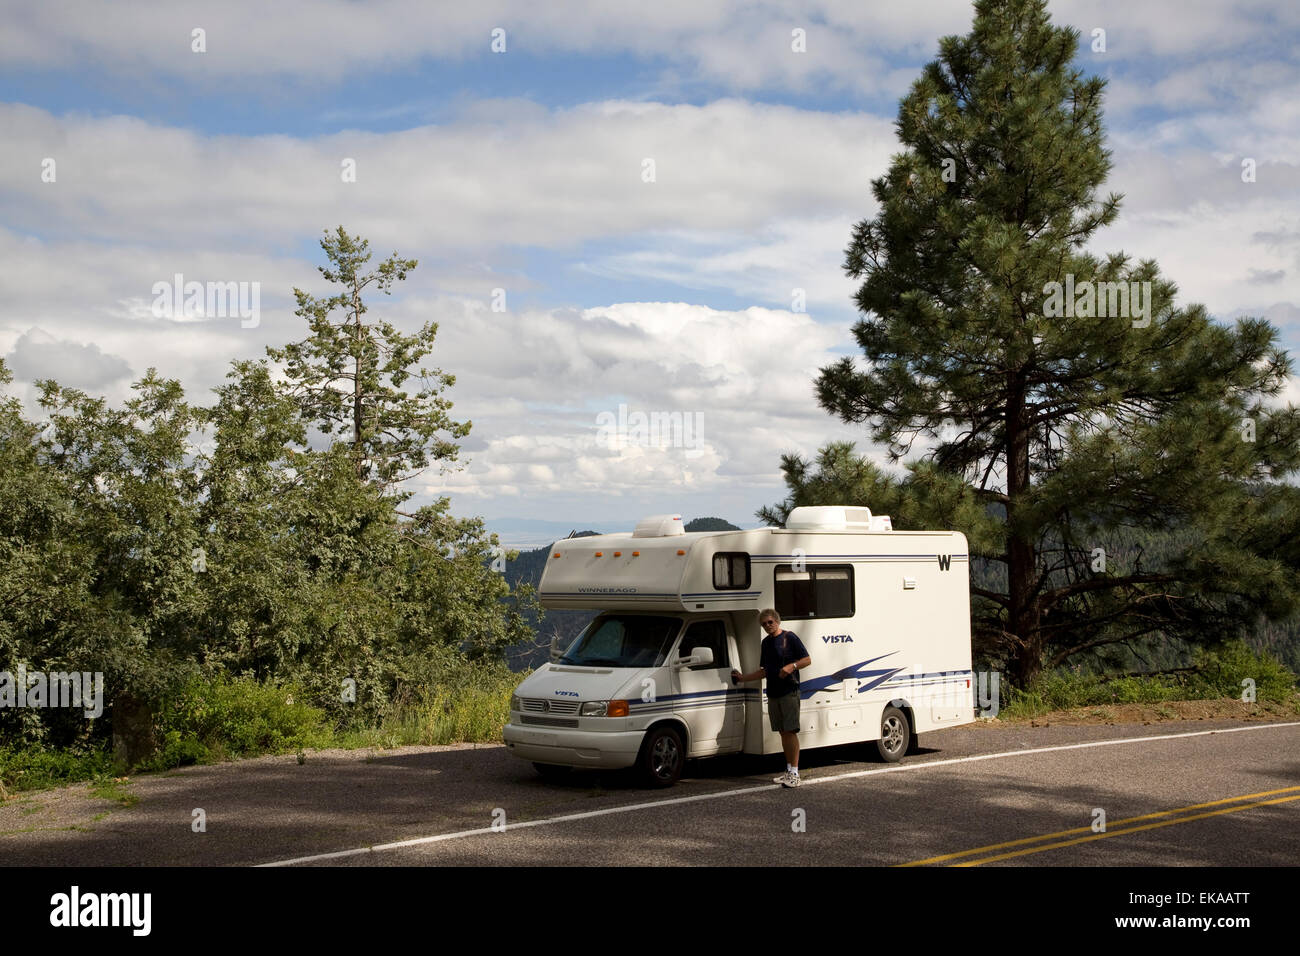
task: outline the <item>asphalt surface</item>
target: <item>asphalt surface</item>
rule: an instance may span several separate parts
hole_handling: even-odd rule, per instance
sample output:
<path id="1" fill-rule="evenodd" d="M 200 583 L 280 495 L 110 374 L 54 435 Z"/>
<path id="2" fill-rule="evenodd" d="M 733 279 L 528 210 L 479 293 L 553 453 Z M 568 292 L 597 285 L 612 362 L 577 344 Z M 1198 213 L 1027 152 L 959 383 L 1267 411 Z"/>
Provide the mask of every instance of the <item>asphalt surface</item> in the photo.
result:
<path id="1" fill-rule="evenodd" d="M 1237 720 L 1188 720 L 1146 725 L 1056 726 L 967 726 L 921 736 L 921 750 L 892 766 L 871 761 L 866 745 L 805 752 L 802 787 L 785 791 L 770 782 L 783 768 L 781 757 L 732 757 L 692 762 L 677 787 L 646 791 L 627 774 L 574 773 L 563 785 L 543 782 L 528 764 L 497 746 L 312 753 L 301 766 L 294 756 L 263 758 L 133 778 L 120 789 L 137 802 L 128 806 L 93 796 L 85 786 L 18 796 L 0 807 L 0 866 L 256 865 L 287 862 L 297 866 L 660 865 L 835 865 L 964 864 L 1006 866 L 1293 866 L 1300 862 L 1300 726 Z M 194 830 L 195 809 L 202 809 L 206 831 Z"/>

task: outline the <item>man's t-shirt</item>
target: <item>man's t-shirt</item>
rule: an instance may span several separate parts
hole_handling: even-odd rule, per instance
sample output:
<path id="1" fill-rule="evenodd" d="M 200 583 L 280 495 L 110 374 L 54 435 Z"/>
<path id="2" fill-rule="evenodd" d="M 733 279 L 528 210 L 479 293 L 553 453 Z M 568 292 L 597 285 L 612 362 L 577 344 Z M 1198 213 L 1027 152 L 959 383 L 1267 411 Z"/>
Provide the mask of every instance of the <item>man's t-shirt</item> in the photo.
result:
<path id="1" fill-rule="evenodd" d="M 796 662 L 808 656 L 808 652 L 797 635 L 792 632 L 784 630 L 778 634 L 766 636 L 763 640 L 760 653 L 760 662 L 766 673 L 768 697 L 779 697 L 799 690 L 798 670 L 793 671 L 790 677 L 782 677 L 779 672 L 785 665 Z"/>

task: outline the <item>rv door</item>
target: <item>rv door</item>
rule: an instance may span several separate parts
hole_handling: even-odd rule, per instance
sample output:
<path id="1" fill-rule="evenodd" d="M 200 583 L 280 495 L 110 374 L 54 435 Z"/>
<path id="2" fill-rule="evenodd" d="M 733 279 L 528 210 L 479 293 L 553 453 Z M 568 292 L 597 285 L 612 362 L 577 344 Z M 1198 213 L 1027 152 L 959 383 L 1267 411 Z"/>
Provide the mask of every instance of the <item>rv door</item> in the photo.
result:
<path id="1" fill-rule="evenodd" d="M 675 659 L 676 692 L 674 710 L 688 726 L 690 739 L 689 755 L 693 757 L 739 750 L 742 743 L 744 715 L 743 689 L 732 685 L 730 674 L 736 664 L 731 653 L 732 642 L 727 621 L 720 617 L 691 621 L 681 639 Z M 686 664 L 698 652 L 706 651 L 701 657 L 712 657 L 707 663 Z"/>

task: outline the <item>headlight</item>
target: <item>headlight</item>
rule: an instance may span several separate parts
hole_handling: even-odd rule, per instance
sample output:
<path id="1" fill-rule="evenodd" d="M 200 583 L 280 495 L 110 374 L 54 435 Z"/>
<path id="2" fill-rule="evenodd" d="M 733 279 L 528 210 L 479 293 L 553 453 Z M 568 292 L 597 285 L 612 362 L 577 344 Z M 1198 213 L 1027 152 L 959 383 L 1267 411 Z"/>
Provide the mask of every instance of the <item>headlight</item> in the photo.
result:
<path id="1" fill-rule="evenodd" d="M 520 698 L 514 694 L 510 699 L 510 711 L 522 711 Z"/>
<path id="2" fill-rule="evenodd" d="M 629 703 L 624 700 L 609 700 L 607 701 L 596 701 L 584 702 L 580 709 L 580 716 L 617 717 L 629 717 Z"/>

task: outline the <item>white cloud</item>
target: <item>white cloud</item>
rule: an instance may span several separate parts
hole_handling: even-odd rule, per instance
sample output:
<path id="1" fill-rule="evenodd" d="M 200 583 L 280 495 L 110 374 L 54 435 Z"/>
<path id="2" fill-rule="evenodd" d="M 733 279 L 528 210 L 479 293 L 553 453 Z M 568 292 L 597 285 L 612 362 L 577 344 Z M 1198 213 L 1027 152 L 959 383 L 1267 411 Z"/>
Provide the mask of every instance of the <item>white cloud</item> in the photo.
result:
<path id="1" fill-rule="evenodd" d="M 704 79 L 735 91 L 776 86 L 799 91 L 829 85 L 855 90 L 897 89 L 902 77 L 890 75 L 880 60 L 886 55 L 931 59 L 941 35 L 968 33 L 974 12 L 968 0 L 928 0 L 924 3 L 863 4 L 858 0 L 817 0 L 792 6 L 780 0 L 660 0 L 650 14 L 642 5 L 573 0 L 523 5 L 514 0 L 478 0 L 473 4 L 435 4 L 406 0 L 362 4 L 336 0 L 284 0 L 273 5 L 243 0 L 214 5 L 206 0 L 175 0 L 167 4 L 120 2 L 109 7 L 85 0 L 81 3 L 32 5 L 8 20 L 0 39 L 0 59 L 16 67 L 48 69 L 98 67 L 159 83 L 204 88 L 262 85 L 266 79 L 336 83 L 360 71 L 412 67 L 424 60 L 460 62 L 497 56 L 566 54 L 631 55 L 665 61 L 670 73 L 687 81 Z M 1286 0 L 1262 0 L 1244 8 L 1212 0 L 1183 0 L 1177 4 L 1135 4 L 1128 0 L 1054 0 L 1049 9 L 1055 24 L 1076 26 L 1087 40 L 1095 26 L 1108 30 L 1106 62 L 1186 55 L 1204 56 L 1265 42 L 1300 23 L 1295 5 Z M 792 28 L 807 31 L 807 53 L 793 54 L 790 46 Z M 191 33 L 197 27 L 206 30 L 207 53 L 191 52 Z M 506 30 L 507 53 L 491 53 L 491 30 Z"/>
<path id="2" fill-rule="evenodd" d="M 1295 162 L 1260 165 L 1256 183 L 1242 183 L 1239 157 L 1217 156 L 1193 149 L 1169 150 L 1127 149 L 1117 154 L 1114 171 L 1102 190 L 1122 192 L 1125 197 L 1115 224 L 1095 234 L 1090 246 L 1097 254 L 1122 250 L 1134 259 L 1156 258 L 1164 275 L 1180 287 L 1180 303 L 1201 302 L 1218 315 L 1258 303 L 1265 292 L 1268 302 L 1279 300 L 1300 301 L 1300 250 L 1288 231 L 1300 210 L 1300 195 L 1295 188 L 1300 172 Z M 1261 275 L 1272 278 L 1264 289 L 1258 281 Z"/>
<path id="3" fill-rule="evenodd" d="M 779 455 L 793 450 L 810 456 L 822 442 L 851 433 L 816 406 L 811 383 L 841 340 L 841 331 L 816 324 L 808 315 L 757 308 L 726 312 L 684 303 L 624 303 L 582 311 L 492 313 L 472 302 L 439 338 L 438 361 L 457 370 L 456 409 L 489 438 L 469 455 L 474 460 L 468 469 L 424 485 L 426 494 L 450 493 L 497 501 L 524 494 L 566 498 L 638 499 L 650 494 L 702 501 L 743 488 L 747 497 L 766 495 L 745 508 L 780 497 Z M 655 436 L 636 428 L 636 413 L 663 415 Z M 629 422 L 613 441 L 602 424 Z"/>
<path id="4" fill-rule="evenodd" d="M 0 60 L 23 68 L 99 67 L 199 88 L 260 85 L 267 78 L 337 83 L 357 71 L 411 67 L 426 59 L 453 63 L 496 56 L 561 54 L 632 55 L 668 61 L 671 69 L 740 90 L 773 84 L 808 90 L 814 81 L 867 90 L 889 78 L 875 51 L 933 46 L 938 33 L 968 30 L 972 13 L 967 0 L 932 0 L 923 5 L 868 8 L 852 0 L 807 3 L 797 10 L 775 0 L 659 0 L 650 14 L 642 5 L 571 0 L 525 6 L 511 0 L 478 0 L 473 4 L 430 4 L 414 0 L 362 4 L 333 0 L 287 0 L 273 5 L 235 0 L 216 6 L 202 0 L 175 0 L 164 7 L 144 3 L 39 5 L 28 9 L 0 35 Z M 793 28 L 807 31 L 807 53 L 790 50 Z M 491 53 L 492 30 L 506 30 L 506 53 Z M 207 53 L 192 53 L 192 30 L 205 29 Z"/>
<path id="5" fill-rule="evenodd" d="M 263 249 L 297 241 L 339 221 L 390 246 L 459 253 L 522 244 L 561 248 L 595 238 L 667 229 L 740 230 L 758 229 L 774 216 L 824 216 L 842 208 L 847 198 L 867 195 L 869 177 L 893 145 L 891 123 L 866 114 L 830 114 L 723 99 L 703 107 L 610 101 L 551 111 L 530 104 L 491 102 L 477 105 L 456 123 L 391 133 L 344 133 L 302 141 L 280 136 L 208 136 L 125 117 L 58 117 L 28 106 L 0 105 L 0 123 L 9 132 L 9 147 L 0 159 L 0 195 L 11 227 L 48 234 L 160 244 L 191 241 L 199 230 L 212 242 L 256 241 Z M 57 182 L 41 182 L 39 157 L 56 159 Z M 341 181 L 343 159 L 356 159 L 356 183 Z M 645 158 L 655 160 L 655 182 L 641 179 Z"/>
<path id="6" fill-rule="evenodd" d="M 0 39 L 0 60 L 16 69 L 102 69 L 165 95 L 175 86 L 192 90 L 265 90 L 265 82 L 341 85 L 346 77 L 375 70 L 412 69 L 426 61 L 461 63 L 494 57 L 567 55 L 632 56 L 665 65 L 659 87 L 706 82 L 738 93 L 772 87 L 799 92 L 839 88 L 860 93 L 902 94 L 916 70 L 891 70 L 888 59 L 931 60 L 942 35 L 969 33 L 973 14 L 969 0 L 931 0 L 918 4 L 862 4 L 860 0 L 813 0 L 793 6 L 781 0 L 660 0 L 649 15 L 641 5 L 572 0 L 526 5 L 510 0 L 478 0 L 473 4 L 430 4 L 417 0 L 393 0 L 364 4 L 335 0 L 287 0 L 271 5 L 244 0 L 214 5 L 205 0 L 177 0 L 165 5 L 124 1 L 111 7 L 85 0 L 81 3 L 32 5 L 8 20 Z M 1128 0 L 1054 0 L 1048 9 L 1056 25 L 1073 25 L 1088 43 L 1096 26 L 1106 30 L 1106 53 L 1085 52 L 1089 70 L 1182 56 L 1210 59 L 1263 46 L 1300 26 L 1300 14 L 1290 0 L 1258 0 L 1247 8 L 1212 0 L 1182 0 L 1176 4 L 1135 4 Z M 490 52 L 491 30 L 506 29 L 507 53 Z M 791 30 L 806 30 L 807 53 L 791 52 Z M 208 52 L 191 52 L 191 30 L 203 28 Z"/>
<path id="7" fill-rule="evenodd" d="M 18 338 L 11 353 L 6 358 L 6 362 L 16 379 L 31 382 L 55 378 L 60 384 L 92 391 L 131 374 L 131 368 L 127 361 L 119 356 L 105 353 L 94 343 L 83 344 L 58 339 L 39 328 L 32 328 Z"/>
<path id="8" fill-rule="evenodd" d="M 845 313 L 855 285 L 840 270 L 852 223 L 875 212 L 869 186 L 898 148 L 890 115 L 821 112 L 728 99 L 690 106 L 629 98 L 552 109 L 522 99 L 469 102 L 447 122 L 392 133 L 344 131 L 326 136 L 212 135 L 125 116 L 58 115 L 25 105 L 0 104 L 6 147 L 0 155 L 0 259 L 0 354 L 41 355 L 38 328 L 90 363 L 83 372 L 119 402 L 127 379 L 108 377 L 116 361 L 180 378 L 198 402 L 233 360 L 306 335 L 289 290 L 323 291 L 324 283 L 298 250 L 338 222 L 371 239 L 377 262 L 394 249 L 423 262 L 394 300 L 375 309 L 409 331 L 428 318 L 442 324 L 433 360 L 456 376 L 454 417 L 474 419 L 467 471 L 425 481 L 430 493 L 451 489 L 492 511 L 572 508 L 617 515 L 679 510 L 744 518 L 759 504 L 781 498 L 779 454 L 812 453 L 830 438 L 865 438 L 818 409 L 811 388 L 818 369 L 851 345 Z M 276 5 L 115 5 L 113 16 L 34 4 L 0 33 L 0 56 L 9 68 L 104 68 L 160 87 L 262 90 L 270 77 L 318 85 L 373 70 L 486 57 L 491 27 L 505 26 L 512 52 L 654 56 L 649 89 L 780 89 L 898 95 L 934 55 L 939 35 L 969 31 L 968 0 L 864 7 L 861 3 L 667 2 L 654 8 L 591 3 L 442 5 L 292 1 Z M 1109 52 L 1077 64 L 1113 74 L 1107 119 L 1117 167 L 1106 187 L 1128 193 L 1120 219 L 1093 246 L 1157 259 L 1187 301 L 1203 301 L 1217 315 L 1266 310 L 1299 342 L 1300 246 L 1296 241 L 1300 109 L 1291 62 L 1242 60 L 1241 50 L 1294 32 L 1300 7 L 1278 1 L 1242 11 L 1212 3 L 1052 2 L 1055 22 L 1107 28 Z M 593 277 L 673 286 L 786 308 L 796 287 L 807 290 L 809 315 L 764 308 L 718 310 L 683 302 L 619 302 L 600 308 L 487 310 L 492 288 L 507 288 L 512 303 L 572 281 L 574 303 L 593 301 L 582 280 Z M 151 285 L 178 272 L 198 281 L 261 281 L 263 316 L 256 330 L 234 320 L 175 323 L 150 314 Z M 624 403 L 631 409 L 703 415 L 702 441 L 694 449 L 599 445 L 595 417 Z M 208 29 L 208 54 L 189 52 L 191 27 Z M 418 97 L 389 107 L 390 118 L 421 115 Z M 808 29 L 808 54 L 789 52 L 792 27 Z M 1259 160 L 1257 183 L 1240 183 L 1240 158 Z M 41 182 L 41 158 L 57 159 L 58 182 Z M 357 159 L 357 183 L 340 181 L 343 158 Z M 537 249 L 562 271 L 529 269 Z M 645 157 L 656 160 L 656 182 L 640 179 Z M 1141 126 L 1151 108 L 1164 119 Z"/>

